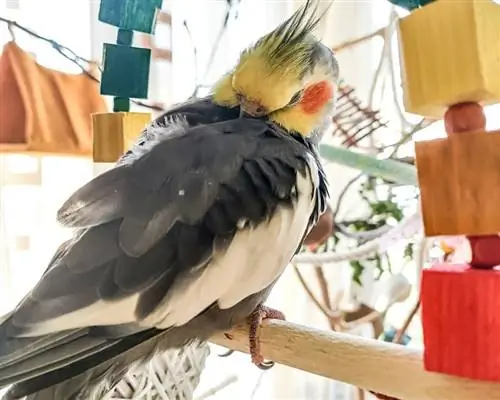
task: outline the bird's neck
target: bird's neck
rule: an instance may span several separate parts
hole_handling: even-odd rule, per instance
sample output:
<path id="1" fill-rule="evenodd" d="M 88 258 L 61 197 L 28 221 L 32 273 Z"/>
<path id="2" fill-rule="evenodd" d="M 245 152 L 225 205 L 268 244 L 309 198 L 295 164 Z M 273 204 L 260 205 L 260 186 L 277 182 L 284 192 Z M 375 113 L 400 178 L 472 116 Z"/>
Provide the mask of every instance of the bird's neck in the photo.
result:
<path id="1" fill-rule="evenodd" d="M 308 137 L 314 130 L 318 122 L 317 119 L 317 115 L 308 115 L 302 111 L 294 107 L 290 109 L 276 112 L 270 115 L 269 118 L 272 121 L 283 127 L 288 131 L 296 132 L 300 134 L 305 137 Z"/>

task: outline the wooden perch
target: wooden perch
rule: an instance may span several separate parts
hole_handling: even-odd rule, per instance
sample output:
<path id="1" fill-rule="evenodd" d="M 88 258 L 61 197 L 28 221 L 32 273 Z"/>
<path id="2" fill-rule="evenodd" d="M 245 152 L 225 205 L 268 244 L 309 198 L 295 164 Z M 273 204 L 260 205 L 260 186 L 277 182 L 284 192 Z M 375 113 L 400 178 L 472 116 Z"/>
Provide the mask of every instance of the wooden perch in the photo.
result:
<path id="1" fill-rule="evenodd" d="M 286 321 L 264 321 L 260 333 L 262 348 L 262 353 L 266 359 L 342 382 L 404 400 L 431 400 L 500 399 L 500 384 L 468 380 L 424 371 L 421 351 L 394 344 L 328 331 L 323 331 L 287 322 Z M 248 352 L 248 330 L 246 326 L 239 326 L 230 332 L 234 339 L 227 339 L 223 334 L 214 336 L 211 341 L 216 344 L 239 351 Z"/>

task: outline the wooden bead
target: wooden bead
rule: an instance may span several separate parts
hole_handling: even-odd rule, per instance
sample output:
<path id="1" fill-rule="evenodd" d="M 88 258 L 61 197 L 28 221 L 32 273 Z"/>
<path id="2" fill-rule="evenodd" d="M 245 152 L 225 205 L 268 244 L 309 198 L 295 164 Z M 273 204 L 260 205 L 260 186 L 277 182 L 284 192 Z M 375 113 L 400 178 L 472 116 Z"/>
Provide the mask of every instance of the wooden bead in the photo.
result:
<path id="1" fill-rule="evenodd" d="M 118 29 L 117 40 L 117 44 L 122 45 L 128 46 L 132 46 L 133 40 L 133 34 L 134 32 L 130 30 Z"/>
<path id="2" fill-rule="evenodd" d="M 429 371 L 484 381 L 500 381 L 500 301 L 500 271 L 491 270 L 487 271 L 474 269 L 467 265 L 458 265 L 442 264 L 423 270 L 421 293 L 422 305 L 422 320 L 424 335 L 424 367 Z"/>
<path id="3" fill-rule="evenodd" d="M 113 112 L 129 112 L 130 110 L 130 99 L 117 96 L 113 98 Z"/>
<path id="4" fill-rule="evenodd" d="M 483 108 L 480 104 L 472 102 L 462 103 L 450 107 L 445 113 L 444 118 L 445 129 L 448 135 L 455 133 L 472 132 L 485 131 L 486 127 L 486 119 Z"/>
<path id="5" fill-rule="evenodd" d="M 500 237 L 497 233 L 493 235 L 477 236 L 466 236 L 471 246 L 471 258 L 470 265 L 475 268 L 490 269 L 494 268 L 496 266 L 500 265 Z"/>

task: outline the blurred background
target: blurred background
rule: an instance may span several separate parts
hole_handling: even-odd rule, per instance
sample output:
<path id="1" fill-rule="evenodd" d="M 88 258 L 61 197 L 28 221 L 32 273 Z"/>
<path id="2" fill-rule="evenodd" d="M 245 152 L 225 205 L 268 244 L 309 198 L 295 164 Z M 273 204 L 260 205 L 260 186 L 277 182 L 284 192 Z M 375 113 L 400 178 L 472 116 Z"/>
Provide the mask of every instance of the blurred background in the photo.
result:
<path id="1" fill-rule="evenodd" d="M 444 136 L 443 124 L 403 112 L 396 21 L 407 12 L 385 0 L 335 0 L 318 32 L 324 42 L 335 49 L 340 64 L 342 81 L 338 116 L 324 142 L 357 149 L 361 152 L 394 158 L 413 163 L 413 141 Z M 403 345 L 422 347 L 418 313 L 409 319 L 418 301 L 418 282 L 423 261 L 419 257 L 422 242 L 418 218 L 398 237 L 390 237 L 370 256 L 360 260 L 348 256 L 342 261 L 320 265 L 304 264 L 289 268 L 273 292 L 268 304 L 282 310 L 290 321 L 323 329 L 333 329 L 388 341 L 406 324 Z M 241 50 L 289 16 L 302 2 L 293 0 L 164 0 L 163 13 L 154 36 L 135 35 L 136 46 L 153 46 L 148 102 L 162 108 L 208 92 L 215 79 L 232 67 Z M 71 233 L 57 224 L 55 214 L 62 202 L 77 188 L 93 177 L 92 162 L 89 157 L 11 150 L 0 146 L 0 315 L 10 310 L 38 279 L 57 247 Z M 9 29 L 9 23 L 0 22 L 0 45 L 14 41 L 39 69 L 71 75 L 82 74 L 82 67 L 92 69 L 85 59 L 100 64 L 103 43 L 116 41 L 116 29 L 98 21 L 99 2 L 95 0 L 0 0 L 0 18 L 14 21 L 29 30 Z M 401 221 L 417 212 L 417 191 L 415 187 L 398 185 L 359 175 L 358 171 L 327 163 L 335 223 L 330 238 L 315 250 L 342 253 L 379 237 Z M 211 345 L 211 352 L 193 398 L 221 400 L 247 399 L 334 400 L 369 399 L 373 396 L 350 386 L 279 365 L 266 373 L 254 368 L 246 354 L 235 354 L 227 358 L 216 357 L 225 350 Z M 447 256 L 448 247 L 438 243 L 430 247 L 427 257 L 438 259 Z M 499 108 L 487 108 L 489 128 L 500 128 Z M 0 64 L 0 88 L 9 83 L 5 49 Z M 11 112 L 7 104 L 12 99 L 0 96 L 0 125 Z M 73 51 L 69 60 L 43 38 L 49 38 Z M 341 316 L 332 322 L 315 302 L 314 298 Z M 152 111 L 135 104 L 133 110 Z M 326 301 L 325 282 L 329 288 Z M 54 114 L 65 110 L 48 110 Z M 105 98 L 108 109 L 112 103 Z"/>

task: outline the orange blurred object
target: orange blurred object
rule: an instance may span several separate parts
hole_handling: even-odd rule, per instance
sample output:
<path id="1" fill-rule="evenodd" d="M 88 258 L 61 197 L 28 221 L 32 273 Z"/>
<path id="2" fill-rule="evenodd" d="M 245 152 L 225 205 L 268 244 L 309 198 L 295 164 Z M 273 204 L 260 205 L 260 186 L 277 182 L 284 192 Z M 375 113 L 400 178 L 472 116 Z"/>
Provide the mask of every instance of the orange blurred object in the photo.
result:
<path id="1" fill-rule="evenodd" d="M 4 47 L 0 60 L 0 152 L 55 154 L 87 156 L 92 156 L 92 137 L 91 114 L 106 112 L 107 108 L 104 99 L 99 92 L 99 84 L 84 73 L 75 75 L 68 74 L 41 66 L 13 41 L 9 41 Z"/>
<path id="2" fill-rule="evenodd" d="M 314 248 L 321 245 L 325 243 L 332 234 L 334 230 L 334 218 L 333 213 L 330 207 L 328 206 L 326 211 L 322 214 L 317 223 L 305 238 L 304 243 L 305 246 L 313 247 Z"/>

